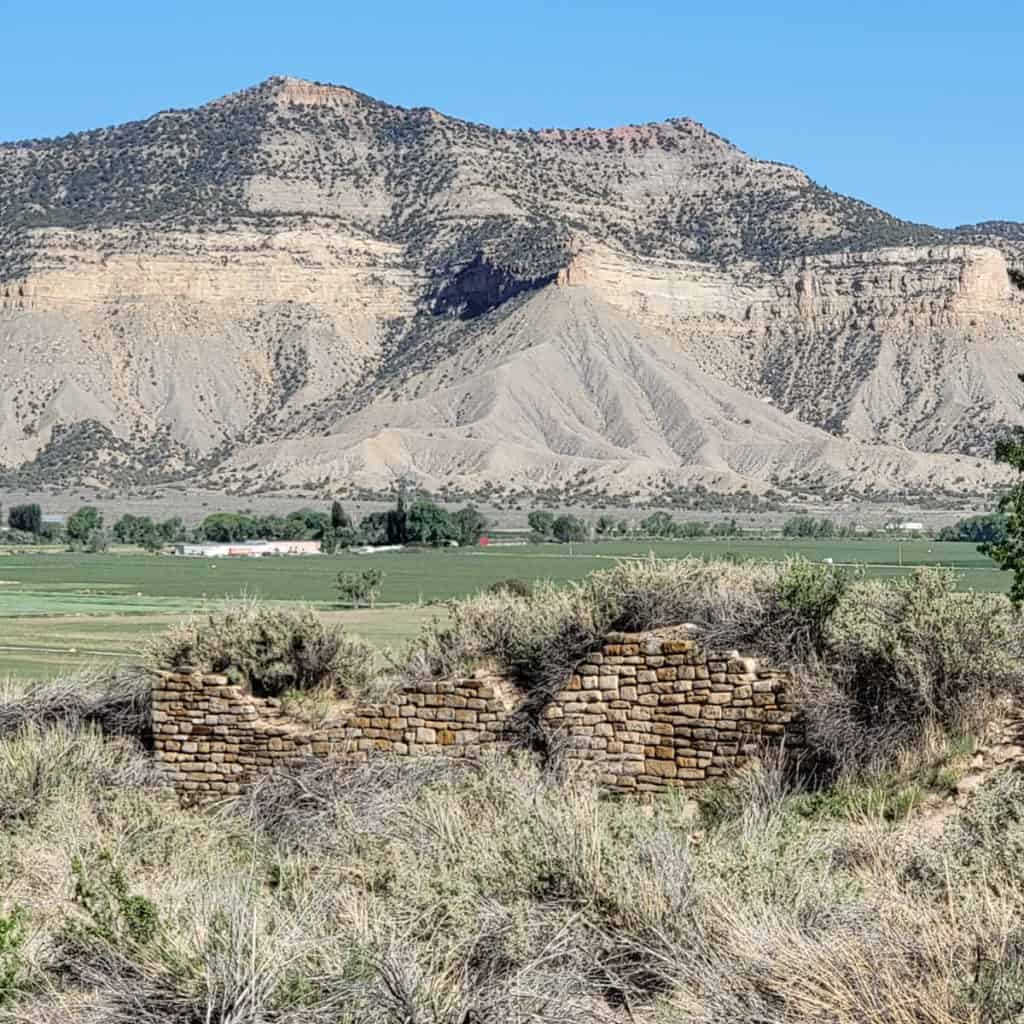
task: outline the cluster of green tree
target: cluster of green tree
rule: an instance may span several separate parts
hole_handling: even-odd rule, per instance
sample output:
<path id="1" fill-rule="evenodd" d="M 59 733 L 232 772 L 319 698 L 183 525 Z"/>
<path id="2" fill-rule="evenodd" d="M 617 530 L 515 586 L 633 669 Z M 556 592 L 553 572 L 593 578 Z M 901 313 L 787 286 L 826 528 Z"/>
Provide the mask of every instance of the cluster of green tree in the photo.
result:
<path id="1" fill-rule="evenodd" d="M 208 516 L 196 530 L 197 539 L 214 542 L 229 543 L 257 539 L 280 540 L 320 540 L 324 551 L 329 553 L 344 547 L 360 544 L 421 544 L 439 546 L 449 543 L 471 545 L 476 543 L 486 528 L 486 520 L 474 507 L 469 506 L 452 513 L 424 498 L 409 504 L 400 496 L 394 508 L 365 516 L 356 527 L 339 502 L 333 502 L 330 514 L 303 508 L 286 516 L 255 516 L 233 513 L 216 513 Z"/>
<path id="2" fill-rule="evenodd" d="M 783 526 L 782 533 L 784 537 L 799 538 L 847 538 L 855 535 L 857 531 L 850 525 L 837 525 L 833 520 L 826 518 L 817 519 L 807 515 L 796 515 L 786 520 Z"/>
<path id="3" fill-rule="evenodd" d="M 603 514 L 592 524 L 585 520 L 569 514 L 557 515 L 548 511 L 536 510 L 528 514 L 528 522 L 534 539 L 538 541 L 583 541 L 592 537 L 603 538 L 637 536 L 664 538 L 690 538 L 710 536 L 733 536 L 741 532 L 734 519 L 713 523 L 698 521 L 677 522 L 665 511 L 655 512 L 634 526 L 627 519 L 617 519 L 611 515 Z"/>
<path id="4" fill-rule="evenodd" d="M 59 542 L 63 534 L 63 528 L 60 524 L 44 522 L 41 506 L 34 503 L 12 506 L 8 511 L 7 519 L 9 530 L 5 537 L 6 543 L 25 544 L 48 543 Z"/>
<path id="5" fill-rule="evenodd" d="M 54 543 L 66 539 L 70 546 L 77 549 L 104 550 L 109 541 L 103 530 L 103 516 L 97 509 L 91 506 L 84 506 L 71 515 L 64 525 L 43 522 L 42 509 L 37 503 L 11 506 L 8 511 L 9 541 L 29 543 Z"/>
<path id="6" fill-rule="evenodd" d="M 65 535 L 70 546 L 75 549 L 83 549 L 93 551 L 104 551 L 109 545 L 109 538 L 103 529 L 103 515 L 94 506 L 83 506 L 69 517 L 65 526 Z"/>
<path id="7" fill-rule="evenodd" d="M 357 533 L 359 541 L 368 544 L 419 544 L 437 546 L 454 543 L 464 546 L 476 545 L 488 525 L 476 507 L 466 506 L 452 514 L 427 499 L 419 499 L 409 504 L 400 496 L 395 507 L 385 512 L 372 513 L 361 520 Z"/>
<path id="8" fill-rule="evenodd" d="M 423 498 L 408 505 L 401 497 L 392 510 L 368 515 L 356 527 L 340 503 L 335 500 L 329 513 L 305 507 L 284 516 L 218 512 L 208 516 L 190 532 L 178 516 L 159 522 L 148 516 L 122 515 L 109 533 L 103 529 L 103 515 L 93 506 L 82 507 L 69 518 L 64 526 L 44 523 L 39 504 L 15 505 L 8 510 L 8 542 L 19 543 L 66 540 L 75 549 L 104 550 L 112 539 L 121 544 L 137 545 L 149 551 L 160 551 L 165 545 L 190 539 L 200 542 L 235 543 L 251 540 L 319 540 L 327 553 L 358 544 L 421 544 L 439 546 L 450 543 L 475 545 L 487 527 L 486 519 L 471 505 L 452 513 Z"/>
<path id="9" fill-rule="evenodd" d="M 12 530 L 30 534 L 37 536 L 41 535 L 43 526 L 41 505 L 37 504 L 26 504 L 11 507 L 8 512 L 8 526 Z"/>
<path id="10" fill-rule="evenodd" d="M 137 516 L 125 513 L 115 524 L 112 531 L 114 539 L 119 543 L 137 545 L 148 551 L 158 551 L 167 544 L 186 539 L 186 530 L 180 517 L 171 517 L 161 522 L 156 522 L 147 516 Z"/>
<path id="11" fill-rule="evenodd" d="M 556 515 L 551 512 L 538 510 L 529 513 L 528 522 L 534 538 L 543 541 L 574 542 L 587 541 L 591 535 L 591 526 L 586 520 L 569 514 Z"/>
<path id="12" fill-rule="evenodd" d="M 365 604 L 372 608 L 375 604 L 383 579 L 383 574 L 379 569 L 371 568 L 358 573 L 354 572 L 342 572 L 337 575 L 336 586 L 340 599 L 355 609 Z"/>
<path id="13" fill-rule="evenodd" d="M 1002 544 L 1007 540 L 1008 516 L 997 513 L 980 515 L 962 519 L 952 526 L 943 527 L 938 533 L 936 539 L 940 541 L 951 541 L 972 542 L 978 544 Z"/>
<path id="14" fill-rule="evenodd" d="M 706 537 L 734 536 L 741 532 L 734 518 L 713 523 L 702 521 L 687 521 L 677 522 L 667 512 L 657 511 L 638 523 L 638 533 L 651 537 L 678 539 Z"/>
<path id="15" fill-rule="evenodd" d="M 196 530 L 197 539 L 218 543 L 233 543 L 256 539 L 277 540 L 321 539 L 332 524 L 332 515 L 310 509 L 300 509 L 285 516 L 271 515 L 249 515 L 237 513 L 215 513 L 207 516 Z"/>

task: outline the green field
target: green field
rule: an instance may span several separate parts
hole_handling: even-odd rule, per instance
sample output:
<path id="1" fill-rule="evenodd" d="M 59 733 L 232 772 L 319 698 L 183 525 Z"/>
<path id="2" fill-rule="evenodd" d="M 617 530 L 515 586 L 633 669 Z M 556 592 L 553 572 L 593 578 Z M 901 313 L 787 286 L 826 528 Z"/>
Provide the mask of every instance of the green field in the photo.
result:
<path id="1" fill-rule="evenodd" d="M 962 574 L 962 587 L 1003 592 L 1009 580 L 970 544 L 875 540 L 853 541 L 722 540 L 615 542 L 592 545 L 544 545 L 482 549 L 418 550 L 375 554 L 273 559 L 198 559 L 116 552 L 94 555 L 22 548 L 0 553 L 0 675 L 46 675 L 92 662 L 123 658 L 136 652 L 145 636 L 204 604 L 243 594 L 274 602 L 308 601 L 379 644 L 397 644 L 414 634 L 424 620 L 437 613 L 429 604 L 474 592 L 504 578 L 562 581 L 577 580 L 620 559 L 655 555 L 668 558 L 696 555 L 776 560 L 792 555 L 864 566 L 869 574 L 885 576 L 908 572 L 915 565 L 949 565 Z M 385 574 L 377 610 L 343 611 L 337 608 L 333 582 L 340 571 L 358 571 L 373 566 Z"/>

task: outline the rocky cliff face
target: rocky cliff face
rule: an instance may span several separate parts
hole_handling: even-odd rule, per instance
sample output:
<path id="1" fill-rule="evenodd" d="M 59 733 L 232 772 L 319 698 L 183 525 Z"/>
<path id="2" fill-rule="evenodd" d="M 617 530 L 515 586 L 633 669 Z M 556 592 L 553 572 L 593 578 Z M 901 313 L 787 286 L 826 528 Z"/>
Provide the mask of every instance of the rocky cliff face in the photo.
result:
<path id="1" fill-rule="evenodd" d="M 275 79 L 195 110 L 166 112 L 144 122 L 68 137 L 0 146 L 0 461 L 11 475 L 52 483 L 86 477 L 106 481 L 192 475 L 233 487 L 301 481 L 318 462 L 320 476 L 381 488 L 409 471 L 432 485 L 551 487 L 580 476 L 642 492 L 670 481 L 760 489 L 823 473 L 839 487 L 886 488 L 978 489 L 1002 478 L 986 459 L 995 430 L 1017 417 L 1016 372 L 1024 369 L 1024 231 L 996 223 L 948 232 L 907 223 L 821 188 L 796 169 L 752 159 L 691 120 L 596 131 L 501 132 L 422 109 L 402 111 L 350 90 L 289 79 Z M 647 358 L 668 396 L 704 391 L 686 433 L 649 388 L 630 397 L 624 382 Z M 588 410 L 539 379 L 554 343 L 559 387 L 587 392 Z M 775 449 L 735 432 L 770 410 Z M 784 446 L 795 429 L 809 461 L 800 469 Z M 578 289 L 587 300 L 558 299 Z"/>

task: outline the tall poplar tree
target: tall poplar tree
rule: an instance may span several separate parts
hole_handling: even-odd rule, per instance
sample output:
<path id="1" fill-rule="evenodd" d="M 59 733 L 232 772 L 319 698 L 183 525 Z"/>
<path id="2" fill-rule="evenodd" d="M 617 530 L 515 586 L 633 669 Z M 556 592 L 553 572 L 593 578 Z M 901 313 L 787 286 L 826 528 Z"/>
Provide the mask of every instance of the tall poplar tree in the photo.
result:
<path id="1" fill-rule="evenodd" d="M 1007 517 L 1004 539 L 980 545 L 978 550 L 992 558 L 1001 570 L 1013 572 L 1013 581 L 1010 592 L 1011 599 L 1017 607 L 1024 603 L 1024 427 L 1016 426 L 1006 436 L 997 441 L 995 449 L 995 460 L 1013 468 L 1019 475 L 1017 480 L 1000 500 L 998 506 L 999 511 Z M 1024 372 L 1017 377 L 1024 383 Z"/>

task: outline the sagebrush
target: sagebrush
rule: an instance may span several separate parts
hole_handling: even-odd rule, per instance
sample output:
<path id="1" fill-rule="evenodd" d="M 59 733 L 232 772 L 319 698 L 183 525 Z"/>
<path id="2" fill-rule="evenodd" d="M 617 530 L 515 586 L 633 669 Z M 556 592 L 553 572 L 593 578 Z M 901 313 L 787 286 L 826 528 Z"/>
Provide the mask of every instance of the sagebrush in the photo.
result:
<path id="1" fill-rule="evenodd" d="M 372 645 L 345 632 L 340 626 L 328 625 L 313 607 L 285 608 L 248 600 L 227 602 L 203 615 L 195 616 L 150 641 L 147 653 L 150 664 L 162 668 L 191 667 L 204 672 L 223 673 L 234 684 L 245 686 L 261 696 L 279 696 L 289 691 L 329 690 L 343 696 L 361 696 L 369 691 L 378 675 L 378 656 Z"/>

